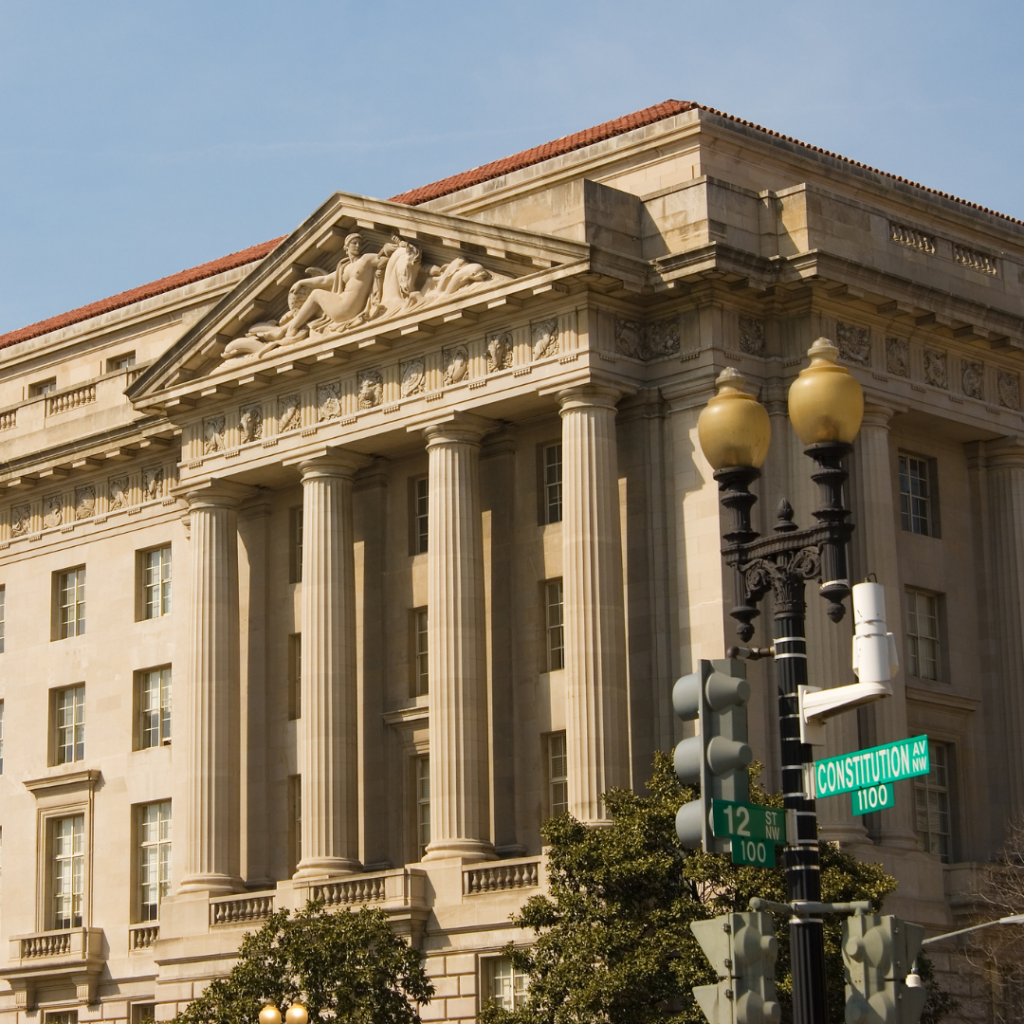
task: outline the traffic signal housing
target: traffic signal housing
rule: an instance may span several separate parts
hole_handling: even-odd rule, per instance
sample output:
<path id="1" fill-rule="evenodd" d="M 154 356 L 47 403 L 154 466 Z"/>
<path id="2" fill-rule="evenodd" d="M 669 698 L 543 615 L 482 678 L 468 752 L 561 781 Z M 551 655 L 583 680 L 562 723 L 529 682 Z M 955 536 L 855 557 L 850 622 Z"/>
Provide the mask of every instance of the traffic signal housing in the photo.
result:
<path id="1" fill-rule="evenodd" d="M 903 921 L 892 915 L 857 915 L 844 920 L 842 928 L 842 948 L 846 978 L 846 1024 L 918 1024 L 928 992 L 924 988 L 907 986 L 906 978 L 921 948 L 925 934 L 922 926 Z"/>
<path id="2" fill-rule="evenodd" d="M 781 1008 L 776 997 L 775 974 L 778 945 L 771 916 L 765 913 L 748 912 L 723 915 L 710 920 L 691 922 L 691 929 L 718 975 L 717 984 L 693 987 L 694 996 L 710 1024 L 776 1024 L 781 1018 Z"/>
<path id="3" fill-rule="evenodd" d="M 682 805 L 676 817 L 677 834 L 682 845 L 692 849 L 701 848 L 709 852 L 727 852 L 730 840 L 713 837 L 711 821 L 712 800 L 719 799 L 746 803 L 749 799 L 749 782 L 746 769 L 752 759 L 752 752 L 747 742 L 747 703 L 751 694 L 744 663 L 736 659 L 710 661 L 702 660 L 697 671 L 677 680 L 673 689 L 673 707 L 682 720 L 697 722 L 697 733 L 677 744 L 674 754 L 675 770 L 680 781 L 687 786 L 699 786 L 699 798 Z"/>

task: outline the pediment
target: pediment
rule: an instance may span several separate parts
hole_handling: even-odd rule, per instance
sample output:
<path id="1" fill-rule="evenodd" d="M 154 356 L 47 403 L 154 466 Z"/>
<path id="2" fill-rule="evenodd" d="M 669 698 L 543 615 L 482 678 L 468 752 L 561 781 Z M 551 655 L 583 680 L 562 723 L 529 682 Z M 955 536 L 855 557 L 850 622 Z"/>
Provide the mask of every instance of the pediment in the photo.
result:
<path id="1" fill-rule="evenodd" d="M 293 360 L 347 359 L 350 352 L 373 345 L 387 346 L 404 336 L 430 332 L 439 324 L 495 305 L 519 303 L 518 294 L 549 288 L 554 280 L 587 272 L 588 245 L 541 234 L 487 224 L 338 192 L 269 255 L 130 387 L 128 397 L 139 406 L 157 405 L 222 382 L 279 370 Z"/>

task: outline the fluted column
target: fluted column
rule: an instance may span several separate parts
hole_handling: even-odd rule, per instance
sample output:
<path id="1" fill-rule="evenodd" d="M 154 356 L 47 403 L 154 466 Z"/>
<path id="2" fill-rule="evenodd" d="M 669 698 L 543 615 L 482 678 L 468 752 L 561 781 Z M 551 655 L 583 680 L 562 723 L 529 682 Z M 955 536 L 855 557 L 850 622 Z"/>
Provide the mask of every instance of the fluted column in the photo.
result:
<path id="1" fill-rule="evenodd" d="M 431 839 L 424 860 L 458 856 L 471 860 L 495 857 L 490 835 L 488 703 L 483 543 L 479 486 L 479 443 L 488 423 L 472 416 L 425 428 L 429 463 L 428 544 L 428 640 Z"/>
<path id="2" fill-rule="evenodd" d="M 301 596 L 301 709 L 298 756 L 301 778 L 302 822 L 301 855 L 295 877 L 307 878 L 358 870 L 358 794 L 355 596 L 352 517 L 352 475 L 365 460 L 359 456 L 337 453 L 300 463 L 303 497 L 302 584 Z"/>
<path id="3" fill-rule="evenodd" d="M 987 454 L 989 602 L 995 673 L 998 684 L 994 689 L 1000 723 L 997 742 L 992 745 L 989 777 L 998 794 L 995 802 L 1002 805 L 1004 822 L 1017 821 L 1024 812 L 1024 745 L 1020 742 L 1024 731 L 1024 650 L 1021 639 L 1024 634 L 1024 449 L 1018 440 L 1007 439 L 986 445 Z M 1004 838 L 996 830 L 995 841 Z"/>
<path id="4" fill-rule="evenodd" d="M 562 422 L 563 492 L 563 585 L 567 703 L 568 802 L 570 814 L 589 824 L 608 821 L 601 797 L 610 787 L 629 787 L 629 713 L 625 649 L 625 621 L 615 417 L 618 392 L 606 386 L 586 385 L 559 393 Z"/>
<path id="5" fill-rule="evenodd" d="M 183 741 L 186 778 L 184 869 L 180 892 L 205 891 L 213 895 L 239 891 L 244 887 L 239 874 L 239 805 L 240 783 L 239 738 L 239 615 L 237 507 L 243 489 L 224 483 L 187 494 L 190 507 L 190 629 L 181 736 Z"/>
<path id="6" fill-rule="evenodd" d="M 889 629 L 896 637 L 898 650 L 903 657 L 903 592 L 900 580 L 897 523 L 899 497 L 894 490 L 889 431 L 894 409 L 868 402 L 856 444 L 854 460 L 856 506 L 854 544 L 856 554 L 853 563 L 861 577 L 872 572 L 885 589 L 885 602 Z M 879 841 L 885 845 L 914 849 L 919 847 L 914 829 L 914 796 L 911 782 L 896 783 L 897 793 L 895 806 L 880 815 Z M 878 744 L 909 737 L 905 687 L 906 666 L 902 664 L 891 683 L 893 695 L 871 705 Z"/>

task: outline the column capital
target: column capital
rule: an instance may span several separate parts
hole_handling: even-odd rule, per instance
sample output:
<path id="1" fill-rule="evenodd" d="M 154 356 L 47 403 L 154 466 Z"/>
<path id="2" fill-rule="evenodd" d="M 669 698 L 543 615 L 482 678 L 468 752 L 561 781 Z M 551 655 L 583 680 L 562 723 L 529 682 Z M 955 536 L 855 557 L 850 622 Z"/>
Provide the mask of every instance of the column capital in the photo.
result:
<path id="1" fill-rule="evenodd" d="M 985 442 L 984 449 L 989 468 L 1019 468 L 1024 467 L 1024 438 L 1017 436 L 1006 436 L 992 441 Z"/>
<path id="2" fill-rule="evenodd" d="M 299 460 L 293 464 L 298 466 L 302 482 L 312 479 L 333 478 L 352 478 L 358 470 L 370 465 L 373 461 L 371 457 L 344 449 L 327 449 L 325 452 Z"/>
<path id="3" fill-rule="evenodd" d="M 569 411 L 586 408 L 600 408 L 616 410 L 617 404 L 623 393 L 620 389 L 606 385 L 587 383 L 562 390 L 557 393 L 560 409 L 562 415 Z"/>
<path id="4" fill-rule="evenodd" d="M 888 430 L 892 419 L 900 410 L 885 404 L 869 401 L 865 401 L 862 425 L 882 428 Z"/>
<path id="5" fill-rule="evenodd" d="M 413 429 L 421 430 L 427 441 L 429 447 L 447 443 L 470 443 L 478 446 L 485 434 L 497 429 L 498 423 L 494 420 L 469 413 L 456 412 L 454 415 Z"/>
<path id="6" fill-rule="evenodd" d="M 199 508 L 214 508 L 237 509 L 243 500 L 253 494 L 253 489 L 247 486 L 223 480 L 212 480 L 186 490 L 185 496 L 191 510 Z"/>

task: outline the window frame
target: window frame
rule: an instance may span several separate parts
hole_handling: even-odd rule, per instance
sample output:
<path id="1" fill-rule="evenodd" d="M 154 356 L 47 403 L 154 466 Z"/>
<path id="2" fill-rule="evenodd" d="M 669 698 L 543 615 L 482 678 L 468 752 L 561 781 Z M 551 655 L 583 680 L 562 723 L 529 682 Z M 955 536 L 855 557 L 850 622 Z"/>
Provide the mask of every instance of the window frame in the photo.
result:
<path id="1" fill-rule="evenodd" d="M 85 736 L 86 718 L 85 711 L 86 685 L 83 681 L 66 686 L 53 688 L 50 692 L 50 753 L 49 762 L 51 766 L 71 765 L 85 761 Z M 70 726 L 62 726 L 59 719 L 61 695 L 76 692 L 81 690 L 81 702 L 73 701 L 74 719 Z M 71 747 L 74 756 L 69 760 L 61 760 L 61 753 L 68 745 L 61 742 L 61 729 L 72 728 Z M 77 708 L 81 707 L 81 721 L 77 720 Z M 81 756 L 75 756 L 81 747 Z M 77 733 L 81 730 L 80 739 Z"/>
<path id="2" fill-rule="evenodd" d="M 568 790 L 568 752 L 565 729 L 545 734 L 543 738 L 545 761 L 546 791 L 546 809 L 548 818 L 553 818 L 569 811 Z M 564 787 L 564 799 L 559 799 L 560 794 L 556 794 L 556 787 Z M 563 761 L 561 773 L 556 772 L 558 759 Z M 561 750 L 556 749 L 560 746 Z"/>
<path id="3" fill-rule="evenodd" d="M 481 993 L 480 1008 L 492 1002 L 508 1010 L 512 1010 L 523 1005 L 528 997 L 528 973 L 517 970 L 509 957 L 500 953 L 496 955 L 481 955 L 479 959 L 480 969 L 480 984 L 479 989 Z M 497 985 L 497 969 L 499 965 L 507 966 L 509 974 L 512 1006 L 507 1006 L 503 995 L 499 996 L 495 992 Z M 518 988 L 521 980 L 522 987 Z"/>
<path id="4" fill-rule="evenodd" d="M 150 621 L 171 614 L 173 606 L 172 600 L 173 582 L 173 544 L 168 542 L 137 551 L 136 563 L 136 621 Z M 164 552 L 168 553 L 166 559 L 160 558 L 160 579 L 156 586 L 158 593 L 158 610 L 156 614 L 150 614 L 149 592 L 154 585 L 149 582 L 148 575 L 150 568 L 147 563 L 150 556 L 157 554 L 162 556 Z"/>
<path id="5" fill-rule="evenodd" d="M 6 635 L 6 584 L 0 584 L 0 654 L 5 653 Z"/>
<path id="6" fill-rule="evenodd" d="M 544 650 L 542 671 L 547 673 L 565 670 L 565 610 L 563 577 L 552 577 L 541 582 L 541 606 L 543 610 Z M 559 610 L 557 622 L 553 621 L 553 610 L 556 606 Z M 551 599 L 555 587 L 559 600 L 555 603 Z"/>
<path id="7" fill-rule="evenodd" d="M 896 465 L 897 473 L 897 490 L 901 530 L 915 535 L 941 539 L 937 462 L 935 458 L 907 451 L 900 450 L 897 455 Z M 924 467 L 924 479 L 927 492 L 924 496 L 913 494 L 910 471 L 911 461 Z M 924 529 L 914 529 L 915 522 L 922 517 L 915 517 L 913 503 L 915 499 L 924 503 L 926 521 Z M 904 490 L 904 479 L 907 479 L 907 490 Z M 903 469 L 906 462 L 906 473 Z"/>
<path id="8" fill-rule="evenodd" d="M 302 777 L 300 773 L 287 776 L 287 807 L 288 823 L 286 831 L 286 866 L 288 877 L 292 877 L 297 872 L 302 856 Z"/>
<path id="9" fill-rule="evenodd" d="M 32 382 L 28 386 L 28 399 L 45 397 L 57 390 L 57 380 L 55 376 Z"/>
<path id="10" fill-rule="evenodd" d="M 288 552 L 289 564 L 289 584 L 298 584 L 302 582 L 303 541 L 304 526 L 303 521 L 304 509 L 302 505 L 289 508 Z"/>
<path id="11" fill-rule="evenodd" d="M 957 799 L 956 772 L 957 759 L 956 744 L 951 741 L 929 737 L 929 761 L 931 769 L 927 775 L 919 776 L 914 779 L 915 833 L 925 853 L 939 858 L 941 864 L 950 864 L 958 861 Z M 931 829 L 931 810 L 929 797 L 933 793 L 941 799 L 945 798 L 945 813 L 947 832 L 935 831 L 934 838 Z M 927 819 L 926 842 L 919 827 L 921 794 L 924 794 Z M 935 785 L 932 781 L 936 767 L 941 767 L 945 780 L 943 785 Z M 947 849 L 942 851 L 942 838 L 947 840 Z M 937 839 L 938 850 L 933 849 L 932 839 Z M 935 757 L 938 750 L 942 750 L 942 758 Z M 943 812 L 939 810 L 940 819 Z"/>
<path id="12" fill-rule="evenodd" d="M 86 815 L 82 809 L 65 813 L 56 813 L 47 818 L 47 904 L 46 908 L 48 931 L 67 931 L 84 926 L 87 921 L 87 893 L 89 886 L 87 863 Z M 57 870 L 58 864 L 57 843 L 57 828 L 64 822 L 72 822 L 72 854 L 65 860 L 70 860 L 72 884 L 71 901 L 71 918 L 69 924 L 58 924 L 57 909 Z M 80 868 L 78 876 L 81 883 L 79 898 L 79 912 L 75 921 L 74 904 L 75 862 L 77 858 Z M 75 821 L 81 821 L 81 848 L 76 857 L 74 850 Z"/>
<path id="13" fill-rule="evenodd" d="M 287 646 L 288 717 L 290 721 L 298 721 L 302 715 L 302 690 L 301 671 L 302 653 L 301 632 L 288 634 Z"/>
<path id="14" fill-rule="evenodd" d="M 421 606 L 410 610 L 411 696 L 415 698 L 429 695 L 429 615 L 427 606 Z"/>
<path id="15" fill-rule="evenodd" d="M 164 897 L 171 894 L 171 876 L 173 864 L 173 808 L 171 798 L 132 805 L 134 865 L 132 918 L 134 923 L 146 924 L 160 921 L 159 909 Z M 157 849 L 157 899 L 155 905 L 143 899 L 143 871 L 145 866 L 143 852 L 147 849 Z M 163 808 L 165 805 L 167 810 L 166 818 L 157 818 L 158 833 L 162 824 L 166 821 L 167 831 L 166 838 L 159 835 L 155 841 L 144 840 L 144 814 L 150 808 Z M 155 916 L 145 916 L 144 908 L 156 906 Z M 161 858 L 162 850 L 166 848 L 166 861 Z M 161 877 L 166 865 L 166 878 Z"/>
<path id="16" fill-rule="evenodd" d="M 537 444 L 536 454 L 537 472 L 538 524 L 544 526 L 562 522 L 564 511 L 564 462 L 562 457 L 563 447 L 562 440 Z M 558 456 L 557 463 L 551 460 L 549 455 L 557 449 Z M 557 480 L 551 479 L 551 471 L 557 464 Z M 554 493 L 558 496 L 553 500 Z"/>
<path id="17" fill-rule="evenodd" d="M 173 680 L 172 665 L 166 664 L 135 671 L 135 705 L 133 747 L 135 751 L 146 750 L 171 745 L 173 738 Z M 166 683 L 162 677 L 159 681 L 157 742 L 153 743 L 145 742 L 147 730 L 144 719 L 147 712 L 144 699 L 147 678 L 155 674 L 167 672 Z"/>
<path id="18" fill-rule="evenodd" d="M 429 543 L 429 512 L 430 484 L 428 475 L 408 476 L 408 528 L 409 556 L 427 554 Z"/>
<path id="19" fill-rule="evenodd" d="M 5 701 L 0 698 L 0 776 L 2 776 L 4 771 L 4 728 L 5 706 Z"/>
<path id="20" fill-rule="evenodd" d="M 86 587 L 86 565 L 82 564 L 53 572 L 52 577 L 52 594 L 51 603 L 52 611 L 51 640 L 55 641 L 75 638 L 84 635 L 86 631 L 87 592 Z M 67 583 L 72 575 L 76 576 L 74 586 L 74 604 L 64 605 L 64 596 L 69 590 Z M 74 631 L 70 629 L 71 621 L 65 619 L 65 608 L 74 607 Z"/>
<path id="21" fill-rule="evenodd" d="M 430 756 L 428 751 L 416 750 L 411 758 L 410 771 L 413 799 L 412 804 L 413 816 L 413 850 L 415 863 L 423 860 L 432 838 L 430 812 L 431 805 L 430 792 Z"/>
<path id="22" fill-rule="evenodd" d="M 130 350 L 115 356 L 107 358 L 105 365 L 107 374 L 124 371 L 136 365 L 136 350 Z"/>
<path id="23" fill-rule="evenodd" d="M 944 594 L 909 585 L 904 587 L 903 602 L 904 624 L 904 640 L 907 674 L 913 678 L 936 682 L 944 681 L 944 668 L 947 661 L 945 647 Z M 922 616 L 917 608 L 921 599 L 933 602 L 933 614 L 922 617 L 934 621 L 934 636 L 928 636 L 920 632 Z M 921 640 L 927 641 L 934 644 L 934 675 L 924 674 L 921 670 Z M 912 616 L 916 626 L 916 631 L 911 630 Z"/>

